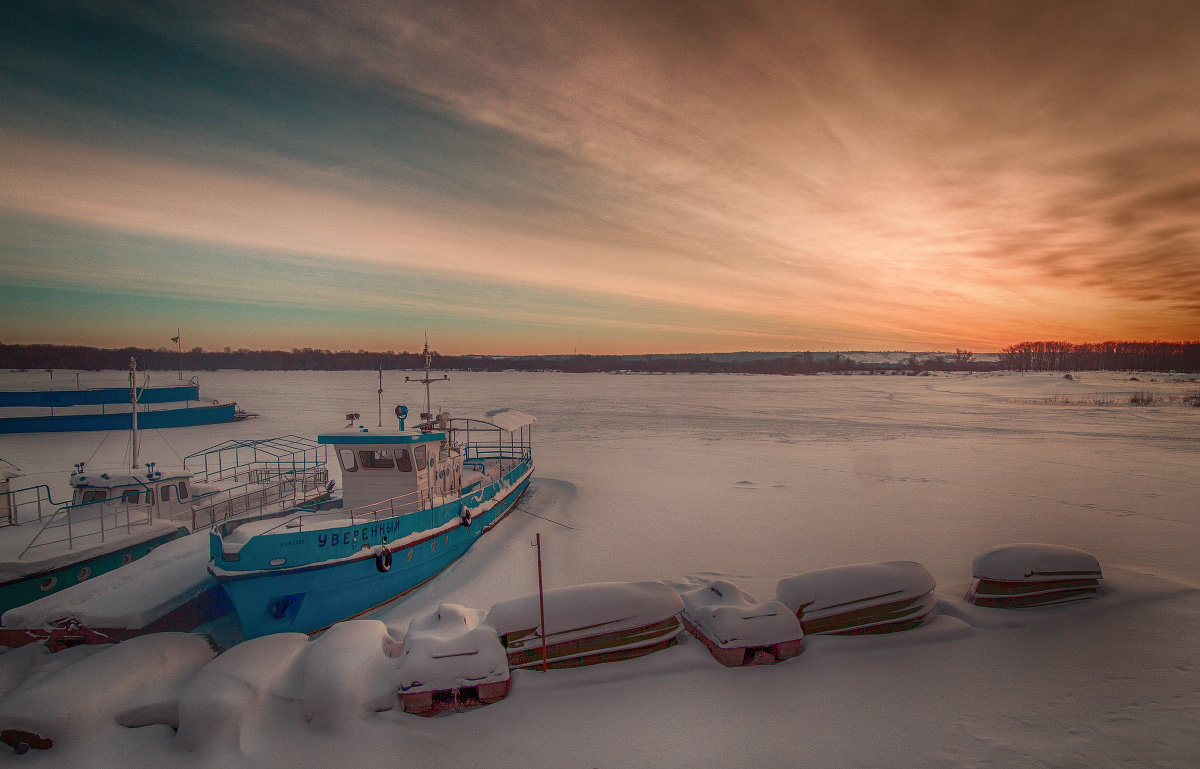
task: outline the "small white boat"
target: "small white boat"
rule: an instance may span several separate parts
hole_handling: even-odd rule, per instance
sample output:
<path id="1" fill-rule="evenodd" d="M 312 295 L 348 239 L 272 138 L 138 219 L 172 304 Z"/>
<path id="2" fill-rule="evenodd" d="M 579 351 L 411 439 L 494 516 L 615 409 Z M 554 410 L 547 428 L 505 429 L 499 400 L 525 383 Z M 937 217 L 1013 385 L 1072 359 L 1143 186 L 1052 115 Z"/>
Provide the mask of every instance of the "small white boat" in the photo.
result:
<path id="1" fill-rule="evenodd" d="M 728 581 L 716 581 L 710 584 L 680 594 L 684 604 L 682 618 L 685 628 L 706 646 L 717 660 L 727 667 L 748 665 L 771 664 L 799 655 L 803 650 L 804 633 L 795 612 L 779 601 L 760 602 Z"/>
<path id="2" fill-rule="evenodd" d="M 907 560 L 881 563 L 848 565 L 811 572 L 783 579 L 778 584 L 776 598 L 796 613 L 806 635 L 825 633 L 836 634 L 868 634 L 911 629 L 921 624 L 937 603 L 931 594 L 937 582 L 923 565 Z"/>
<path id="3" fill-rule="evenodd" d="M 1102 574 L 1097 558 L 1084 551 L 1065 546 L 1040 543 L 1019 543 L 997 547 L 982 554 L 974 560 L 972 570 L 975 579 L 966 597 L 969 602 L 981 606 L 997 608 L 1026 608 L 1086 599 L 1098 596 Z"/>
<path id="4" fill-rule="evenodd" d="M 493 627 L 506 651 L 510 668 L 535 668 L 542 666 L 544 638 L 547 668 L 574 667 L 637 657 L 667 648 L 675 644 L 682 629 L 678 616 L 684 604 L 675 590 L 661 582 L 632 583 L 595 583 L 545 590 L 539 606 L 539 594 L 535 593 L 496 603 L 487 614 L 487 623 Z M 544 607 L 545 629 L 543 633 L 540 616 Z"/>

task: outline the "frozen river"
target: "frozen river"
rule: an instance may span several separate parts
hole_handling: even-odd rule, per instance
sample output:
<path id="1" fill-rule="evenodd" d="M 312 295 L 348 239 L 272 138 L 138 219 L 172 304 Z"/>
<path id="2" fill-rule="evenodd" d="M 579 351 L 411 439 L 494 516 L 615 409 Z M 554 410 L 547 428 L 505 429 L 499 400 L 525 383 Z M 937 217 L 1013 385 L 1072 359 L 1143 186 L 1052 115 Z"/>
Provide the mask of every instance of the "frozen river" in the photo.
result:
<path id="1" fill-rule="evenodd" d="M 1105 373 L 890 376 L 577 375 L 552 373 L 452 374 L 450 383 L 435 386 L 434 407 L 458 416 L 509 406 L 534 415 L 535 481 L 521 508 L 436 580 L 375 615 L 401 636 L 412 617 L 447 601 L 477 608 L 536 589 L 535 534 L 541 532 L 547 587 L 613 580 L 662 580 L 680 589 L 714 577 L 729 579 L 760 599 L 771 599 L 780 577 L 852 562 L 919 560 L 937 577 L 941 613 L 926 627 L 889 637 L 813 638 L 802 656 L 771 668 L 723 669 L 693 640 L 642 660 L 571 671 L 517 674 L 508 700 L 470 713 L 424 721 L 395 711 L 355 716 L 333 731 L 311 728 L 267 707 L 234 752 L 181 753 L 168 728 L 127 729 L 106 723 L 58 752 L 93 749 L 123 767 L 194 761 L 272 766 L 379 760 L 413 766 L 480 765 L 515 766 L 1186 766 L 1200 755 L 1200 411 L 1181 399 L 1200 392 L 1200 383 L 1183 377 Z M 219 372 L 200 374 L 201 393 L 262 415 L 244 423 L 152 432 L 143 443 L 142 458 L 165 464 L 227 438 L 261 438 L 290 433 L 311 437 L 357 410 L 368 427 L 377 423 L 375 372 Z M 1025 541 L 1062 543 L 1094 553 L 1105 570 L 1105 594 L 1097 601 L 1035 611 L 966 611 L 961 603 L 975 555 L 995 545 Z M 77 433 L 0 437 L 0 455 L 62 494 L 73 462 L 119 466 L 128 448 L 124 434 Z M 384 372 L 384 422 L 399 401 L 418 413 L 423 392 L 396 372 Z M 5 390 L 48 385 L 41 371 L 0 375 Z M 0 657 L 7 692 L 23 677 L 11 653 Z M 120 385 L 119 373 L 81 374 L 82 386 Z M 1130 405 L 1131 393 L 1151 395 L 1151 405 Z M 155 374 L 152 384 L 177 382 L 173 374 Z M 58 387 L 75 375 L 55 372 Z"/>

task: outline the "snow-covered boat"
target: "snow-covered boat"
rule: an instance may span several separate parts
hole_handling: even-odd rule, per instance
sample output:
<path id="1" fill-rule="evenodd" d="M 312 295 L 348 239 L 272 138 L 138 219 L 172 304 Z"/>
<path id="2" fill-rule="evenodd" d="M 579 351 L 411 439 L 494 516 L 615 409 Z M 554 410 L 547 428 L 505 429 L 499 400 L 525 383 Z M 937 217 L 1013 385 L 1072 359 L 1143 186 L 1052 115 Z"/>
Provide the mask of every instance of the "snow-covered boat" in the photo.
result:
<path id="1" fill-rule="evenodd" d="M 397 406 L 398 428 L 351 427 L 318 436 L 319 443 L 332 447 L 342 470 L 342 499 L 264 520 L 236 520 L 219 525 L 211 532 L 211 573 L 230 599 L 246 638 L 287 631 L 314 632 L 343 619 L 362 614 L 421 585 L 463 555 L 467 549 L 511 510 L 528 487 L 533 471 L 531 443 L 533 417 L 505 408 L 478 418 L 451 418 L 445 412 L 434 417 L 428 404 L 429 365 L 427 351 L 426 376 L 426 409 L 416 430 L 403 428 L 407 410 Z"/>
<path id="2" fill-rule="evenodd" d="M 759 602 L 736 586 L 726 581 L 717 581 L 680 594 L 685 606 L 681 616 L 685 629 L 705 645 L 717 660 L 727 667 L 750 665 L 772 664 L 799 655 L 803 650 L 804 633 L 795 612 L 778 601 Z"/>
<path id="3" fill-rule="evenodd" d="M 10 478 L 0 492 L 0 614 L 91 579 L 136 560 L 169 541 L 243 514 L 259 516 L 327 498 L 330 490 L 325 447 L 294 435 L 255 441 L 227 441 L 186 457 L 181 468 L 160 468 L 155 462 L 139 466 L 137 418 L 133 419 L 131 467 L 112 470 L 90 469 L 80 462 L 69 479 L 74 494 L 69 503 L 55 503 L 46 484 L 17 488 Z M 131 366 L 130 381 L 134 391 L 134 372 Z"/>
<path id="4" fill-rule="evenodd" d="M 682 630 L 678 616 L 684 604 L 675 590 L 661 582 L 632 583 L 595 583 L 545 590 L 541 597 L 535 593 L 497 603 L 487 612 L 487 623 L 493 627 L 505 648 L 511 669 L 541 667 L 544 641 L 547 668 L 575 667 L 636 657 L 673 646 Z M 545 632 L 541 631 L 544 610 Z"/>
<path id="5" fill-rule="evenodd" d="M 1095 597 L 1099 592 L 1102 573 L 1097 559 L 1087 552 L 1066 546 L 1038 543 L 1018 543 L 995 548 L 975 557 L 972 570 L 974 581 L 966 597 L 969 602 L 981 606 L 1000 608 L 1022 608 L 1074 601 Z"/>
<path id="6" fill-rule="evenodd" d="M 492 703 L 504 698 L 509 691 L 510 675 L 505 652 L 493 628 L 483 623 L 484 612 L 453 604 L 442 604 L 436 611 L 413 620 L 405 637 L 398 667 L 400 697 L 405 711 L 422 715 L 432 715 L 442 711 Z"/>
<path id="7" fill-rule="evenodd" d="M 805 634 L 867 634 L 910 629 L 922 623 L 937 602 L 931 594 L 936 585 L 934 577 L 920 564 L 908 560 L 882 563 L 849 565 L 810 572 L 783 579 L 778 584 L 776 598 L 797 614 Z"/>

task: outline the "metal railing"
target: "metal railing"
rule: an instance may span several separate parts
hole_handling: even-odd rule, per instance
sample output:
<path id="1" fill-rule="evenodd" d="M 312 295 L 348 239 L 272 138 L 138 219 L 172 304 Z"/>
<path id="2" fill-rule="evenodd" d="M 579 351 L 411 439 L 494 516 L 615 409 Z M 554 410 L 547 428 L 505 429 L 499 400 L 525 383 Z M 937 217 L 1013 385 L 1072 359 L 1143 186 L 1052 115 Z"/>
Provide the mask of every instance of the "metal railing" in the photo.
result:
<path id="1" fill-rule="evenodd" d="M 155 520 L 185 524 L 190 520 L 192 532 L 208 528 L 241 516 L 263 515 L 271 508 L 285 509 L 314 501 L 327 493 L 328 469 L 323 466 L 296 473 L 288 471 L 262 481 L 247 483 L 197 498 L 188 509 L 172 515 L 155 515 L 156 507 L 149 504 L 131 504 L 112 499 L 77 505 L 62 505 L 46 519 L 42 527 L 20 554 L 18 560 L 29 551 L 65 543 L 68 550 L 81 546 L 103 543 L 115 533 L 131 534 L 134 527 L 151 525 Z"/>
<path id="2" fill-rule="evenodd" d="M 127 535 L 131 533 L 134 526 L 149 525 L 154 519 L 154 510 L 151 505 L 122 503 L 118 500 L 104 500 L 81 505 L 64 505 L 49 517 L 38 532 L 18 556 L 18 560 L 31 550 L 66 543 L 69 551 L 77 545 L 104 543 L 112 533 L 122 531 Z"/>
<path id="3" fill-rule="evenodd" d="M 45 483 L 34 486 L 0 493 L 0 509 L 5 513 L 0 518 L 0 526 L 42 521 L 43 517 L 57 511 L 65 502 L 52 500 L 50 489 Z"/>
<path id="4" fill-rule="evenodd" d="M 217 492 L 201 499 L 203 506 L 193 506 L 191 517 L 192 531 L 214 527 L 236 518 L 247 517 L 252 513 L 263 514 L 268 507 L 289 508 L 315 501 L 328 492 L 328 468 L 320 467 L 296 472 L 286 471 L 277 475 Z"/>
<path id="5" fill-rule="evenodd" d="M 427 510 L 432 512 L 434 497 L 441 496 L 429 489 L 417 490 L 375 502 L 350 508 L 334 508 L 326 510 L 301 511 L 298 515 L 288 517 L 259 534 L 264 535 L 285 528 L 301 531 L 307 519 L 309 525 L 329 520 L 347 520 L 347 527 L 384 520 Z M 515 456 L 510 454 L 490 456 L 472 457 L 476 459 L 513 459 L 506 471 L 501 464 L 501 471 L 494 477 L 488 474 L 489 486 L 500 483 L 505 473 L 525 460 L 531 460 L 531 454 L 527 451 Z M 220 531 L 224 535 L 228 535 L 247 519 L 232 521 Z M 425 528 L 431 528 L 436 524 L 431 512 Z"/>

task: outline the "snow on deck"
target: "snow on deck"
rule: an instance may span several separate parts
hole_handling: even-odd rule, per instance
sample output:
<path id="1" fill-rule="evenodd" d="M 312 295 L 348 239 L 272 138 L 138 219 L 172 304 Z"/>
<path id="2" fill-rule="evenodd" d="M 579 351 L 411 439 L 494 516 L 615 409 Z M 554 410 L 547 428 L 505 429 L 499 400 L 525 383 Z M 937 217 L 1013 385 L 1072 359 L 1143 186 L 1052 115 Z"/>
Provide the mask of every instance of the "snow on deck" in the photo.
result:
<path id="1" fill-rule="evenodd" d="M 212 586 L 213 580 L 206 570 L 210 558 L 208 532 L 200 532 L 167 542 L 140 559 L 65 590 L 5 612 L 0 622 L 5 628 L 40 628 L 55 620 L 70 617 L 92 628 L 139 628 L 199 595 Z"/>

